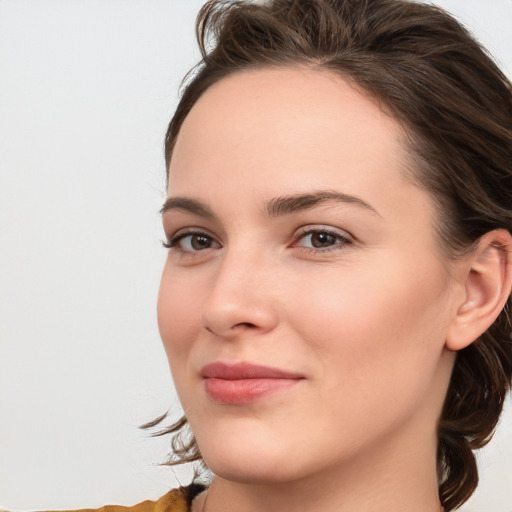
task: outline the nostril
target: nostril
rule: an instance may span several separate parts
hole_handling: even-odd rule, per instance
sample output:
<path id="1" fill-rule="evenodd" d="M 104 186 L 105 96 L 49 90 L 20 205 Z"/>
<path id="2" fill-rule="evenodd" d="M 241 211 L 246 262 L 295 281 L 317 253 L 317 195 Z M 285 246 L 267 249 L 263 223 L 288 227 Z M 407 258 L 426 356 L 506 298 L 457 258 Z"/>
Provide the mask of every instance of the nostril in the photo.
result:
<path id="1" fill-rule="evenodd" d="M 253 323 L 247 322 L 239 322 L 241 323 L 234 324 L 231 328 L 231 330 L 244 329 L 252 329 L 257 328 L 257 325 Z M 208 326 L 204 326 L 205 330 L 212 334 L 216 335 L 217 337 L 218 333 L 215 330 Z"/>
<path id="2" fill-rule="evenodd" d="M 255 328 L 256 326 L 255 324 L 247 322 L 243 322 L 236 324 L 232 327 L 240 327 Z"/>

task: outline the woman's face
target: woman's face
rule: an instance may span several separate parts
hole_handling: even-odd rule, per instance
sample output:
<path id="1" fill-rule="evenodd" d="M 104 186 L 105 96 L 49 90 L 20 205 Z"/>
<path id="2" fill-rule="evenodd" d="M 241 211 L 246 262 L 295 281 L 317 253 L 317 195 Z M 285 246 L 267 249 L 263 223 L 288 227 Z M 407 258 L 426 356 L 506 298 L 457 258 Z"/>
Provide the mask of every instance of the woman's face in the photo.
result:
<path id="1" fill-rule="evenodd" d="M 428 194 L 404 178 L 408 163 L 399 125 L 370 100 L 334 74 L 304 69 L 264 69 L 237 73 L 208 88 L 183 123 L 173 154 L 163 224 L 171 246 L 161 281 L 158 309 L 159 326 L 178 393 L 204 458 L 214 473 L 232 480 L 268 482 L 289 481 L 355 462 L 376 465 L 381 460 L 435 450 L 435 428 L 454 359 L 444 346 L 454 300 L 454 285 L 434 240 L 432 202 Z"/>

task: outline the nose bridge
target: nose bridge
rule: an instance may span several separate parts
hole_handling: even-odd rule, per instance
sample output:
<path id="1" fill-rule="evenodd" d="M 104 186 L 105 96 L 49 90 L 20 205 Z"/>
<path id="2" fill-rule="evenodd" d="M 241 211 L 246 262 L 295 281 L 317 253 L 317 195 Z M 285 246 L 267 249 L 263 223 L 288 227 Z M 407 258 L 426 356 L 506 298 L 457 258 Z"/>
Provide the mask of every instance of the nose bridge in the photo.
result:
<path id="1" fill-rule="evenodd" d="M 202 315 L 202 324 L 208 330 L 220 336 L 229 337 L 249 328 L 261 332 L 271 330 L 277 322 L 272 286 L 272 265 L 266 258 L 263 252 L 256 249 L 258 244 L 247 242 L 241 242 L 234 246 L 224 248 L 224 253 L 213 277 L 208 295 L 203 306 Z"/>

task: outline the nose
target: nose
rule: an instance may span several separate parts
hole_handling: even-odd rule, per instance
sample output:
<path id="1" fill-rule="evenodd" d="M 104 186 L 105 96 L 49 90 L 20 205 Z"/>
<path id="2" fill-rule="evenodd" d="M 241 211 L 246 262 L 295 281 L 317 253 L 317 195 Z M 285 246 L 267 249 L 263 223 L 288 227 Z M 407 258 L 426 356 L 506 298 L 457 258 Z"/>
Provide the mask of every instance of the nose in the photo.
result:
<path id="1" fill-rule="evenodd" d="M 244 254 L 228 251 L 212 277 L 209 292 L 203 305 L 201 316 L 201 322 L 204 329 L 221 338 L 232 339 L 244 334 L 257 335 L 272 331 L 278 323 L 278 316 L 276 308 L 275 281 L 272 270 L 272 265 L 248 256 L 244 250 Z"/>

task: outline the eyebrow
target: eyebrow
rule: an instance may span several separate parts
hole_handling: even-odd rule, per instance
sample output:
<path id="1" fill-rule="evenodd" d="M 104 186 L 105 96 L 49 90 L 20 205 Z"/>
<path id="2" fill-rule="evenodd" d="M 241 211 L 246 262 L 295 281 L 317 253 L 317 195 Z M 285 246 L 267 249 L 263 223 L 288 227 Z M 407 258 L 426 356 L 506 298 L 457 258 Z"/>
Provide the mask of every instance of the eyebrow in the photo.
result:
<path id="1" fill-rule="evenodd" d="M 347 204 L 353 204 L 368 210 L 380 216 L 377 210 L 359 197 L 332 190 L 322 190 L 309 193 L 284 196 L 274 198 L 267 202 L 264 209 L 266 214 L 270 217 L 277 217 L 293 213 L 299 211 L 307 210 L 331 201 L 339 202 Z M 167 198 L 160 211 L 161 214 L 174 210 L 181 211 L 208 218 L 214 218 L 215 216 L 212 210 L 205 204 L 197 200 L 186 197 L 178 196 Z"/>
<path id="2" fill-rule="evenodd" d="M 337 191 L 326 190 L 324 191 L 318 191 L 310 193 L 279 197 L 273 199 L 268 202 L 265 208 L 268 215 L 272 217 L 280 216 L 299 211 L 307 210 L 330 201 L 352 204 L 362 207 L 380 216 L 375 208 L 360 198 Z"/>
<path id="3" fill-rule="evenodd" d="M 215 217 L 212 210 L 207 206 L 199 201 L 190 198 L 177 196 L 178 197 L 171 197 L 166 199 L 159 213 L 163 214 L 169 211 L 177 210 L 193 214 L 204 217 L 211 218 Z"/>

